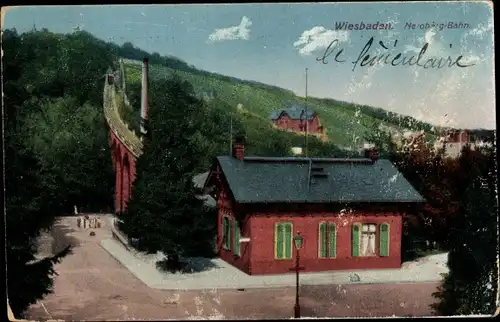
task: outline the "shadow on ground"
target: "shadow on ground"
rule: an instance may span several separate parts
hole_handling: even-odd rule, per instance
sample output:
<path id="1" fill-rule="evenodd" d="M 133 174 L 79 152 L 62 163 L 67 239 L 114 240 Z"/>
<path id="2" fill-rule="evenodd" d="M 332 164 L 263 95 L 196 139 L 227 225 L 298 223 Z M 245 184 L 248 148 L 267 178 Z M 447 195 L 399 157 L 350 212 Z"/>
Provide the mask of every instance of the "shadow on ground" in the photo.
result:
<path id="1" fill-rule="evenodd" d="M 55 254 L 61 251 L 70 244 L 73 249 L 80 246 L 80 242 L 77 238 L 69 235 L 77 230 L 71 228 L 64 224 L 59 221 L 57 221 L 53 226 L 51 231 L 53 239 L 52 248 L 52 253 Z"/>
<path id="2" fill-rule="evenodd" d="M 171 267 L 166 260 L 161 260 L 156 263 L 156 267 L 160 270 L 166 272 L 176 272 L 186 274 L 197 273 L 213 269 L 222 268 L 211 258 L 193 257 L 191 258 L 182 258 L 179 263 L 175 267 Z"/>

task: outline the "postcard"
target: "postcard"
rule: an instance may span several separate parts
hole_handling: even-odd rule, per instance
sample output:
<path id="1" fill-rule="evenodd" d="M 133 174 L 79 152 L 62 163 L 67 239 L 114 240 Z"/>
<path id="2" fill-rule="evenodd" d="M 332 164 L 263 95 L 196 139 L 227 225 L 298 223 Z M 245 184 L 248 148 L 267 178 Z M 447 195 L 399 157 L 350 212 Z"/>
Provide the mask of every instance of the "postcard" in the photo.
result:
<path id="1" fill-rule="evenodd" d="M 30 6 L 2 8 L 2 80 L 4 123 L 8 308 L 14 318 L 31 320 L 266 319 L 354 317 L 414 317 L 494 314 L 498 306 L 498 218 L 493 3 L 488 1 L 434 2 L 293 3 L 60 6 Z"/>

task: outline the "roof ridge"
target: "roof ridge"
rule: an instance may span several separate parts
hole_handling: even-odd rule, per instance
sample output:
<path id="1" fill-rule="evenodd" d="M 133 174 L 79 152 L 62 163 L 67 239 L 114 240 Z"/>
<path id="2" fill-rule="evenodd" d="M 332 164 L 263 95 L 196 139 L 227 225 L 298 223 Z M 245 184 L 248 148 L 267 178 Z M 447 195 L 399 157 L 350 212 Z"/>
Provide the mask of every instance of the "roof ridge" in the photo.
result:
<path id="1" fill-rule="evenodd" d="M 277 157 L 245 156 L 243 161 L 256 162 L 278 162 L 283 161 L 298 162 L 303 162 L 305 163 L 311 161 L 311 162 L 338 163 L 349 163 L 364 164 L 371 165 L 375 163 L 374 161 L 368 158 L 326 158 L 314 157 L 310 158 L 300 157 Z M 379 160 L 385 160 L 384 158 Z"/>

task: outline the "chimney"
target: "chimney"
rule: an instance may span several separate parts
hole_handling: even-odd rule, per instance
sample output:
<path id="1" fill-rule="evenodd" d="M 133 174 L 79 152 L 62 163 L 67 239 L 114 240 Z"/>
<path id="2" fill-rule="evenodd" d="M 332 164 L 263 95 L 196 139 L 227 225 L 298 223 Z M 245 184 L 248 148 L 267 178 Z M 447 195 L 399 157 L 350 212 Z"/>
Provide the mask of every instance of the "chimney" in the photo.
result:
<path id="1" fill-rule="evenodd" d="M 237 159 L 243 161 L 245 153 L 244 152 L 245 148 L 244 147 L 244 137 L 242 136 L 237 136 L 234 141 L 233 143 L 232 150 L 232 156 Z"/>
<path id="2" fill-rule="evenodd" d="M 371 148 L 369 149 L 365 149 L 364 154 L 365 154 L 365 158 L 368 158 L 375 162 L 376 161 L 378 160 L 379 156 L 378 150 L 375 148 Z"/>
<path id="3" fill-rule="evenodd" d="M 143 62 L 142 71 L 142 82 L 141 103 L 141 133 L 146 135 L 145 122 L 147 120 L 148 104 L 148 58 L 144 58 Z"/>

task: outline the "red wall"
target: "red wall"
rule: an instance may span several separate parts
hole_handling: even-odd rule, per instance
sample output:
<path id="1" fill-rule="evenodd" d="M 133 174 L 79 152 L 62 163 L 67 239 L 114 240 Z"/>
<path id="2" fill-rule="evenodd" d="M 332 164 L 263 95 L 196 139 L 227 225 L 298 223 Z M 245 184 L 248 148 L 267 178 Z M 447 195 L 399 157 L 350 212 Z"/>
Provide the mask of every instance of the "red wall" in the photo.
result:
<path id="1" fill-rule="evenodd" d="M 113 165 L 115 172 L 115 200 L 114 205 L 115 209 L 115 213 L 119 214 L 126 209 L 127 203 L 130 198 L 132 186 L 136 176 L 136 160 L 134 156 L 118 138 L 113 131 L 110 130 L 110 142 Z"/>
<path id="2" fill-rule="evenodd" d="M 302 120 L 293 120 L 286 114 L 282 114 L 278 119 L 273 122 L 277 127 L 297 132 L 305 131 L 305 128 L 301 129 L 300 125 L 305 122 Z M 319 119 L 317 115 L 315 115 L 312 120 L 308 120 L 308 132 L 313 133 L 321 133 Z"/>
<path id="3" fill-rule="evenodd" d="M 290 269 L 295 266 L 295 248 L 291 260 L 274 260 L 274 233 L 275 223 L 285 221 L 293 223 L 293 232 L 294 236 L 298 230 L 304 238 L 303 246 L 300 251 L 300 262 L 306 272 L 312 272 L 332 270 L 339 270 L 389 268 L 397 268 L 401 266 L 401 250 L 402 216 L 395 213 L 364 213 L 353 216 L 330 213 L 316 213 L 305 216 L 299 213 L 290 213 L 285 215 L 273 214 L 256 214 L 251 217 L 249 222 L 251 234 L 251 242 L 252 246 L 250 255 L 251 261 L 250 266 L 252 275 L 290 273 Z M 390 224 L 390 237 L 389 256 L 385 257 L 374 256 L 370 257 L 351 257 L 351 226 L 353 222 L 378 224 L 386 222 Z M 334 222 L 337 226 L 337 248 L 336 259 L 318 259 L 318 237 L 319 223 L 322 221 Z M 379 240 L 377 232 L 376 246 L 378 255 Z"/>
<path id="4" fill-rule="evenodd" d="M 240 243 L 240 256 L 235 255 L 231 250 L 227 250 L 222 247 L 223 225 L 223 219 L 224 215 L 229 215 L 230 219 L 230 223 L 233 228 L 234 224 L 234 209 L 232 199 L 229 194 L 229 190 L 226 183 L 224 182 L 222 176 L 220 176 L 219 181 L 219 189 L 218 187 L 219 194 L 217 197 L 217 207 L 218 211 L 217 226 L 217 250 L 220 258 L 236 267 L 244 272 L 249 273 L 250 267 L 250 256 L 251 248 L 250 243 Z M 240 223 L 240 231 L 241 237 L 245 237 L 250 236 L 250 228 L 248 224 L 250 216 L 246 216 L 243 218 L 239 219 Z M 234 232 L 231 235 L 231 248 L 234 244 Z"/>

